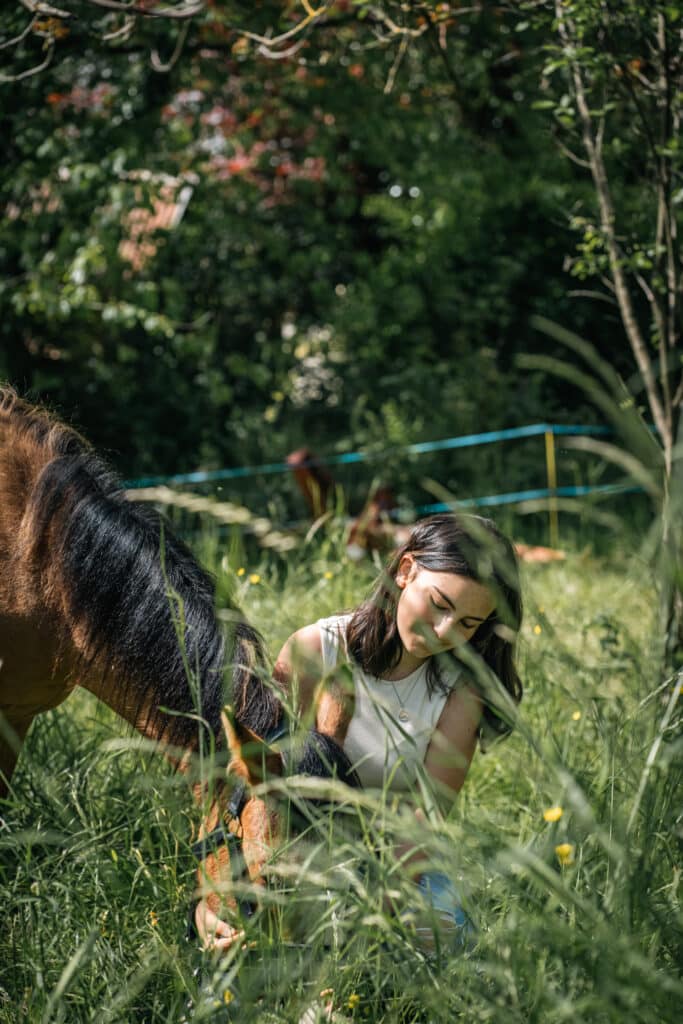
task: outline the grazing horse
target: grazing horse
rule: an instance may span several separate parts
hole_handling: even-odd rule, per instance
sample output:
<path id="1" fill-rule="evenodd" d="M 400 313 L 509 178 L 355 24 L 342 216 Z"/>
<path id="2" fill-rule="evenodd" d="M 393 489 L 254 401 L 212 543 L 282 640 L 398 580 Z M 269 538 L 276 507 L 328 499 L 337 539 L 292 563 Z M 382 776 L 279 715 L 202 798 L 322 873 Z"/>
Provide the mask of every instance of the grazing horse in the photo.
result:
<path id="1" fill-rule="evenodd" d="M 60 704 L 78 684 L 91 691 L 146 736 L 188 750 L 196 749 L 202 729 L 219 736 L 221 708 L 230 701 L 237 721 L 263 736 L 277 724 L 282 713 L 278 700 L 264 682 L 264 653 L 259 635 L 236 614 L 227 638 L 214 610 L 214 582 L 156 512 L 128 500 L 117 478 L 83 438 L 46 412 L 19 399 L 14 391 L 4 386 L 0 390 L 0 795 L 6 791 L 21 743 L 35 715 Z"/>
<path id="2" fill-rule="evenodd" d="M 282 704 L 266 681 L 265 656 L 260 636 L 242 619 L 236 607 L 227 633 L 216 617 L 214 581 L 156 512 L 129 500 L 115 475 L 80 435 L 44 410 L 21 400 L 10 387 L 0 387 L 0 797 L 6 795 L 21 745 L 35 716 L 62 703 L 78 685 L 88 689 L 147 737 L 160 742 L 182 768 L 201 740 L 223 746 L 227 734 L 231 759 L 227 775 L 246 776 L 241 742 L 272 736 L 284 720 Z M 249 797 L 232 821 L 226 813 L 226 798 L 220 778 L 200 831 L 205 854 L 203 874 L 219 882 L 229 869 L 229 848 L 214 841 L 222 823 L 241 837 L 252 877 L 257 881 L 273 836 L 267 805 L 260 797 Z M 336 753 L 320 743 L 305 752 L 299 770 L 313 774 L 337 773 Z M 203 801 L 205 791 L 198 784 L 194 796 Z M 230 721 L 224 711 L 227 703 L 233 711 Z M 216 898 L 208 905 L 220 909 Z"/>
<path id="3" fill-rule="evenodd" d="M 395 495 L 391 486 L 383 485 L 376 488 L 370 495 L 363 509 L 349 524 L 346 536 L 346 554 L 353 561 L 358 561 L 368 554 L 376 551 L 385 555 L 406 542 L 415 524 L 398 524 L 392 520 L 391 514 L 397 507 Z M 322 461 L 309 448 L 296 451 L 287 456 L 287 463 L 292 467 L 294 478 L 305 500 L 311 516 L 315 519 L 325 510 L 326 504 L 335 487 L 334 480 Z M 516 542 L 513 546 L 519 559 L 528 562 L 545 563 L 566 559 L 565 551 L 547 547 Z"/>

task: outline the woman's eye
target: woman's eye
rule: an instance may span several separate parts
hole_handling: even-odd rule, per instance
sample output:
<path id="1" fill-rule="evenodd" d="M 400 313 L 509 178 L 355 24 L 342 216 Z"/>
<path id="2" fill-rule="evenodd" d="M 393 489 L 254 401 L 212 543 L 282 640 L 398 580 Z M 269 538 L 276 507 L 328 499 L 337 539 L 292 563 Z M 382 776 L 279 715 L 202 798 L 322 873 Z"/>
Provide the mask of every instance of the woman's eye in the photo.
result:
<path id="1" fill-rule="evenodd" d="M 448 609 L 446 606 L 439 604 L 432 596 L 431 601 L 433 606 L 437 609 L 441 611 L 447 611 Z"/>

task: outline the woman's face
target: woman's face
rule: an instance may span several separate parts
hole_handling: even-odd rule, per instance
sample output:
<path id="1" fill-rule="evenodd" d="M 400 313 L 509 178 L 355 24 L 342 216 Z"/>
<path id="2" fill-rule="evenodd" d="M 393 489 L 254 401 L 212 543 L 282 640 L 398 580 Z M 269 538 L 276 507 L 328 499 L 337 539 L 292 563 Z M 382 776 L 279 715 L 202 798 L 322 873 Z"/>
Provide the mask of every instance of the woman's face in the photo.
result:
<path id="1" fill-rule="evenodd" d="M 410 554 L 401 559 L 395 582 L 401 590 L 397 607 L 397 628 L 405 651 L 418 660 L 450 650 L 471 639 L 479 626 L 495 609 L 494 597 L 486 586 L 472 579 L 452 573 L 427 570 L 419 566 Z"/>

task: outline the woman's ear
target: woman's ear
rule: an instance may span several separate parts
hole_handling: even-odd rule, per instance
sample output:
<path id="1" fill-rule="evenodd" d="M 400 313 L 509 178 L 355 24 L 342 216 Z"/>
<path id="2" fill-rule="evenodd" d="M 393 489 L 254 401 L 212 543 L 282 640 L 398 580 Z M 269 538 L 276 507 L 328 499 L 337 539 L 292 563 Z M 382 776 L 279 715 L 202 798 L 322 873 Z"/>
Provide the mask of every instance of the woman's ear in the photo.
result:
<path id="1" fill-rule="evenodd" d="M 415 561 L 412 554 L 407 553 L 401 558 L 395 578 L 396 585 L 400 588 L 403 589 L 414 574 L 415 565 Z"/>

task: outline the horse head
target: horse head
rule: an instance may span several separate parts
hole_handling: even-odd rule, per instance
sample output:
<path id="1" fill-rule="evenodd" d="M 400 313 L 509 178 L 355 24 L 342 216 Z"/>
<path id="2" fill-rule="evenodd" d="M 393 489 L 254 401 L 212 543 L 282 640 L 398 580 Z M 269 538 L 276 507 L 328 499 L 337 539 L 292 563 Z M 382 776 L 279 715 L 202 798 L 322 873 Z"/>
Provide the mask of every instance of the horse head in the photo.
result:
<path id="1" fill-rule="evenodd" d="M 264 887 L 268 864 L 284 839 L 307 828 L 311 823 L 314 809 L 329 806 L 330 800 L 319 790 L 298 801 L 288 789 L 287 778 L 304 776 L 338 781 L 351 788 L 360 788 L 360 781 L 349 760 L 339 745 L 327 735 L 313 730 L 302 736 L 290 731 L 286 721 L 264 739 L 236 719 L 224 708 L 221 718 L 228 751 L 227 778 L 232 785 L 231 794 L 223 815 L 223 823 L 199 840 L 193 851 L 202 862 L 212 888 L 207 900 L 210 908 L 218 916 L 223 901 L 246 918 L 252 916 L 255 908 L 253 898 L 241 899 L 239 894 L 248 886 Z"/>

